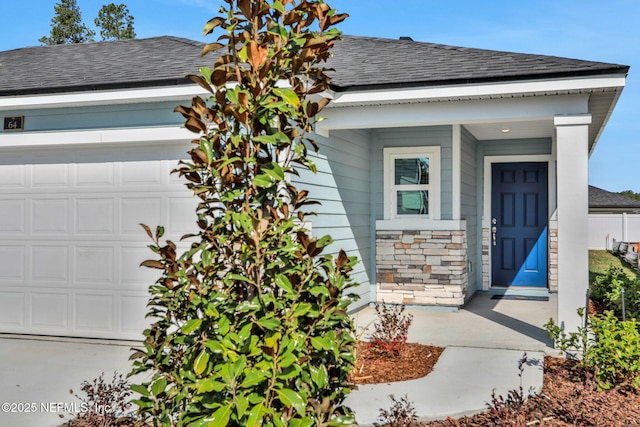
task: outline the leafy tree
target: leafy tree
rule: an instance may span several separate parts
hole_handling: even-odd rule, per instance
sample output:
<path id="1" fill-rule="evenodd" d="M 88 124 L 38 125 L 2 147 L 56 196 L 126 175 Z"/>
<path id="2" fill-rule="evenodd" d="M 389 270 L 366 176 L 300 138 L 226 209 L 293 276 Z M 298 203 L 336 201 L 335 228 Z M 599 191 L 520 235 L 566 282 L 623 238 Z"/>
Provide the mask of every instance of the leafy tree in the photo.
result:
<path id="1" fill-rule="evenodd" d="M 640 200 L 640 193 L 637 193 L 631 190 L 627 190 L 617 193 L 625 196 L 636 200 Z"/>
<path id="2" fill-rule="evenodd" d="M 54 7 L 54 16 L 51 21 L 51 31 L 49 37 L 45 36 L 41 37 L 38 41 L 43 44 L 48 45 L 82 43 L 93 41 L 94 31 L 89 29 L 82 21 L 80 10 L 75 0 L 61 0 Z"/>
<path id="3" fill-rule="evenodd" d="M 134 30 L 134 17 L 130 15 L 129 10 L 125 4 L 121 4 L 109 3 L 100 9 L 97 17 L 94 21 L 95 25 L 100 29 L 100 35 L 103 40 L 120 40 L 133 39 L 137 36 Z"/>
<path id="4" fill-rule="evenodd" d="M 157 320 L 145 332 L 144 349 L 134 354 L 135 366 L 132 374 L 145 372 L 150 379 L 131 387 L 142 396 L 137 402 L 141 415 L 151 417 L 155 426 L 307 426 L 348 425 L 355 420 L 343 401 L 350 388 L 347 377 L 355 361 L 354 324 L 345 311 L 355 297 L 345 292 L 354 284 L 348 274 L 357 260 L 341 251 L 337 257 L 322 252 L 331 242 L 331 237 L 312 238 L 304 228 L 304 209 L 311 201 L 306 190 L 298 190 L 287 177 L 301 168 L 316 170 L 306 151 L 317 146 L 310 136 L 319 111 L 329 102 L 320 96 L 330 82 L 322 66 L 340 33 L 333 26 L 345 19 L 322 0 L 225 0 L 226 5 L 205 25 L 205 34 L 222 31 L 216 42 L 204 46 L 203 55 L 216 51 L 213 68 L 203 68 L 190 78 L 212 94 L 208 101 L 196 96 L 190 105 L 175 108 L 186 118 L 185 126 L 197 134 L 187 162 L 181 162 L 176 171 L 200 201 L 197 211 L 197 234 L 188 236 L 192 248 L 179 255 L 173 242 L 160 243 L 164 229 L 144 227 L 159 258 L 146 261 L 142 265 L 162 270 L 161 278 L 151 287 L 150 316 Z"/>

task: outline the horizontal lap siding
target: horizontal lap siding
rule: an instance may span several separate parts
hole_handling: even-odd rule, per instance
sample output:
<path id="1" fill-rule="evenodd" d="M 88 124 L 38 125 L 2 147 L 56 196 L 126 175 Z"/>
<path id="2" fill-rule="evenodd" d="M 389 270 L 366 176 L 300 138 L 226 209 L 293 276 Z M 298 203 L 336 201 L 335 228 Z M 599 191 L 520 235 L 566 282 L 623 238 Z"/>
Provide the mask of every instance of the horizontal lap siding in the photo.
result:
<path id="1" fill-rule="evenodd" d="M 85 130 L 90 129 L 101 129 L 131 127 L 183 125 L 184 120 L 181 115 L 172 111 L 180 102 L 159 102 L 155 103 L 146 103 L 85 107 L 72 107 L 49 109 L 20 110 L 12 111 L 10 115 L 21 115 L 25 117 L 25 131 Z M 190 106 L 191 100 L 181 103 Z"/>
<path id="2" fill-rule="evenodd" d="M 536 138 L 534 139 L 508 140 L 487 140 L 481 142 L 482 152 L 484 156 L 517 155 L 529 155 L 552 154 L 552 146 L 550 138 Z"/>
<path id="3" fill-rule="evenodd" d="M 311 199 L 318 201 L 322 204 L 308 206 L 306 210 L 316 214 L 307 218 L 312 224 L 312 232 L 315 237 L 330 234 L 335 241 L 327 249 L 328 253 L 337 254 L 341 248 L 349 255 L 356 256 L 359 261 L 352 274 L 353 279 L 360 285 L 353 292 L 359 295 L 360 299 L 356 306 L 364 305 L 369 302 L 370 284 L 370 253 L 371 249 L 370 224 L 370 137 L 368 131 L 350 131 L 332 131 L 329 139 L 314 136 L 320 148 L 319 154 L 310 152 L 317 169 L 317 174 L 304 170 L 299 170 L 300 176 L 292 176 L 292 181 L 298 188 L 308 190 Z"/>
<path id="4" fill-rule="evenodd" d="M 461 137 L 461 211 L 462 219 L 466 220 L 467 234 L 467 251 L 468 259 L 472 264 L 473 268 L 468 275 L 468 287 L 466 299 L 468 299 L 476 292 L 478 283 L 480 283 L 479 276 L 481 272 L 482 261 L 478 254 L 482 254 L 479 245 L 481 241 L 479 233 L 478 219 L 481 214 L 478 208 L 478 195 L 480 190 L 477 184 L 478 169 L 477 168 L 477 140 L 462 126 Z"/>

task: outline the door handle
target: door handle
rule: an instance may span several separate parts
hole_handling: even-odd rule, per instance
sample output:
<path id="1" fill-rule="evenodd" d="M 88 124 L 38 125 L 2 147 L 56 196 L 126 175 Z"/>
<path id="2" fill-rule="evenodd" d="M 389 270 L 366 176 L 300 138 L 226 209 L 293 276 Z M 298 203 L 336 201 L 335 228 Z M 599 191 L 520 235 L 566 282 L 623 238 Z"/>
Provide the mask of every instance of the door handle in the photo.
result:
<path id="1" fill-rule="evenodd" d="M 497 236 L 496 238 L 497 230 L 497 225 L 496 227 L 497 222 L 496 218 L 492 218 L 492 222 L 493 226 L 491 227 L 492 239 L 493 246 L 496 246 L 497 244 Z"/>

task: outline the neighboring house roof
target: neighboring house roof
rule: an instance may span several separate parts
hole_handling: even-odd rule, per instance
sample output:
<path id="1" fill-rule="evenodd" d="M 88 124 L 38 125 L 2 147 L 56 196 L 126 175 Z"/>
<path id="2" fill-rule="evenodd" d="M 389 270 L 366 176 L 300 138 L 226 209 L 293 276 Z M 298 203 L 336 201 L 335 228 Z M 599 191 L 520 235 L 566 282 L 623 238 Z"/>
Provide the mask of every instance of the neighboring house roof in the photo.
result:
<path id="1" fill-rule="evenodd" d="M 439 44 L 356 36 L 345 36 L 335 46 L 327 67 L 332 67 L 332 89 L 338 92 L 367 89 L 377 89 L 539 79 L 609 74 L 627 74 L 629 66 L 540 55 L 524 54 L 448 46 Z M 170 36 L 141 39 L 95 43 L 30 47 L 0 52 L 0 96 L 7 96 L 173 85 L 189 83 L 184 76 L 212 63 L 212 56 L 199 57 L 204 43 Z"/>
<path id="2" fill-rule="evenodd" d="M 589 205 L 590 209 L 640 209 L 640 200 L 633 199 L 620 194 L 610 192 L 594 186 L 589 185 Z"/>

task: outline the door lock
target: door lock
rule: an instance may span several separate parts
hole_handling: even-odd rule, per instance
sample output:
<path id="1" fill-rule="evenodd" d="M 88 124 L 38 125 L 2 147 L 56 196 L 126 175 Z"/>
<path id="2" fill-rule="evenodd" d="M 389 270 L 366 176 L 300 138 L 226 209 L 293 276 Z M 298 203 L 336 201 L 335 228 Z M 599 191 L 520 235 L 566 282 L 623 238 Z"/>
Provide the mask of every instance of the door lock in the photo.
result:
<path id="1" fill-rule="evenodd" d="M 492 222 L 493 226 L 491 227 L 492 239 L 493 246 L 496 246 L 497 244 L 497 238 L 496 236 L 497 232 L 497 228 L 496 226 L 497 222 L 496 218 L 492 218 Z"/>

